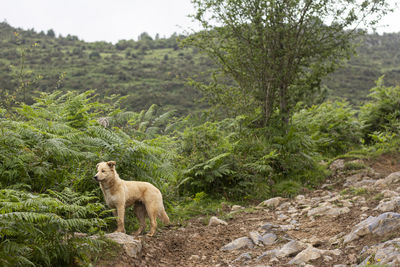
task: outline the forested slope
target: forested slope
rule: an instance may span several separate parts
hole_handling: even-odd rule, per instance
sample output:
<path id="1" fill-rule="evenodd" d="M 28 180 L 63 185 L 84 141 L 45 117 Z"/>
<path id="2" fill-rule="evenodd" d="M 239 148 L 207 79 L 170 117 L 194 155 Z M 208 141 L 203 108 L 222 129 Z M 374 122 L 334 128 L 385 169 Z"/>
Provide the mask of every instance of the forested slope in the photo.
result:
<path id="1" fill-rule="evenodd" d="M 113 94 L 127 96 L 122 105 L 130 110 L 139 111 L 147 108 L 153 103 L 168 109 L 176 109 L 178 113 L 183 114 L 204 108 L 204 104 L 199 103 L 200 94 L 197 90 L 186 84 L 187 78 L 192 77 L 198 80 L 210 80 L 210 73 L 213 69 L 213 64 L 207 56 L 199 53 L 196 49 L 179 47 L 178 40 L 181 36 L 173 35 L 167 38 L 153 38 L 144 32 L 137 40 L 121 40 L 115 45 L 105 42 L 84 42 L 75 36 L 57 37 L 53 30 L 38 33 L 33 30 L 16 29 L 4 22 L 0 26 L 0 96 L 4 99 L 8 96 L 14 96 L 17 101 L 32 103 L 31 98 L 39 92 L 59 89 L 65 91 L 72 90 L 85 91 L 93 88 L 101 99 Z M 375 35 L 366 36 L 357 49 L 359 54 L 350 60 L 343 67 L 332 74 L 324 82 L 329 89 L 329 98 L 346 97 L 351 103 L 356 104 L 365 99 L 370 89 L 379 76 L 385 74 L 385 84 L 390 85 L 399 84 L 400 77 L 400 33 L 395 34 Z"/>

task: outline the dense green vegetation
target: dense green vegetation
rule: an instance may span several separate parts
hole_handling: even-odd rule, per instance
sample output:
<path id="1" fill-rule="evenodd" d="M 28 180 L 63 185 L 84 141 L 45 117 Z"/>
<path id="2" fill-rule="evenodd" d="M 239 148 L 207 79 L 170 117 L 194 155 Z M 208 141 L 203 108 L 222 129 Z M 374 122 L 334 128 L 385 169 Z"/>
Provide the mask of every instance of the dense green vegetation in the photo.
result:
<path id="1" fill-rule="evenodd" d="M 73 36 L 55 38 L 54 31 L 37 33 L 33 30 L 21 31 L 1 22 L 0 27 L 0 184 L 0 263 L 5 266 L 26 266 L 84 265 L 99 259 L 110 244 L 104 241 L 85 238 L 74 233 L 101 234 L 115 229 L 115 220 L 105 206 L 99 186 L 92 178 L 98 161 L 113 160 L 117 162 L 117 170 L 123 179 L 148 181 L 157 186 L 163 194 L 167 212 L 174 223 L 199 214 L 213 214 L 221 210 L 221 202 L 237 203 L 259 201 L 276 195 L 291 197 L 306 189 L 312 189 L 330 175 L 326 164 L 338 157 L 368 156 L 385 151 L 397 150 L 400 142 L 400 86 L 392 86 L 399 78 L 399 51 L 394 51 L 400 41 L 399 34 L 366 36 L 358 49 L 360 57 L 347 62 L 347 72 L 340 69 L 326 80 L 332 100 L 323 102 L 324 96 L 319 89 L 316 95 L 307 89 L 329 71 L 314 73 L 306 70 L 324 63 L 336 51 L 328 49 L 315 66 L 309 52 L 305 57 L 309 62 L 292 74 L 296 79 L 286 79 L 281 73 L 271 78 L 285 80 L 288 85 L 290 112 L 282 111 L 286 106 L 273 105 L 267 123 L 257 93 L 248 90 L 256 79 L 247 73 L 233 77 L 224 68 L 210 78 L 208 74 L 218 69 L 209 56 L 200 53 L 202 46 L 179 48 L 177 36 L 161 39 L 142 34 L 138 41 L 123 40 L 114 45 L 104 42 L 86 43 Z M 230 60 L 224 67 L 228 68 L 243 59 L 232 44 L 222 54 Z M 125 222 L 128 234 L 138 226 L 129 211 Z M 278 84 L 271 84 L 277 102 L 283 102 Z M 204 113 L 206 104 L 193 101 L 200 100 L 201 91 L 213 108 Z M 358 80 L 353 72 L 361 73 L 360 69 L 373 72 Z M 345 45 L 339 57 L 350 54 L 351 47 Z M 202 35 L 193 35 L 189 40 L 193 44 L 202 39 Z M 341 82 L 355 80 L 344 84 L 359 93 L 347 91 Z M 360 103 L 372 86 L 367 102 Z M 311 13 L 308 23 L 315 23 L 315 17 Z M 334 97 L 353 96 L 346 101 Z M 311 80 L 301 79 L 310 74 L 314 75 Z M 375 88 L 368 83 L 377 79 Z M 321 49 L 313 43 L 310 49 Z M 386 78 L 379 78 L 382 73 L 388 73 Z M 277 12 L 282 12 L 281 6 L 277 6 Z"/>

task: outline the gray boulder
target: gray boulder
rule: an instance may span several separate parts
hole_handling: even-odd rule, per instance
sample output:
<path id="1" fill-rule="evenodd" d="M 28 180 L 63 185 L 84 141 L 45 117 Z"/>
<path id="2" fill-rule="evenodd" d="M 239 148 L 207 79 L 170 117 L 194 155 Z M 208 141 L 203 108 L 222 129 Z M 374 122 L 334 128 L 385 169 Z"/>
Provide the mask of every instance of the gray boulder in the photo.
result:
<path id="1" fill-rule="evenodd" d="M 400 213 L 387 212 L 375 217 L 371 216 L 364 220 L 359 223 L 360 224 L 355 225 L 350 233 L 344 237 L 344 243 L 348 243 L 352 241 L 356 240 L 366 235 L 375 235 L 382 236 L 386 234 L 394 231 L 400 228 Z"/>
<path id="2" fill-rule="evenodd" d="M 367 255 L 366 259 L 360 264 L 356 266 L 358 267 L 368 266 L 368 262 L 374 262 L 379 263 L 379 265 L 392 267 L 396 266 L 400 266 L 400 237 L 392 240 L 384 242 L 384 243 L 376 245 L 368 249 L 366 253 Z"/>

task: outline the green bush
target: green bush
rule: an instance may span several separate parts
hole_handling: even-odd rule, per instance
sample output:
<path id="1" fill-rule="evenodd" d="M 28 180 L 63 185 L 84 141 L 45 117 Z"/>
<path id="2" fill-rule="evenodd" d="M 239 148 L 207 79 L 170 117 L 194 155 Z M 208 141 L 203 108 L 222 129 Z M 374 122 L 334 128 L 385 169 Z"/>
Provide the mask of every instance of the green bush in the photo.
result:
<path id="1" fill-rule="evenodd" d="M 387 142 L 389 141 L 399 134 L 400 124 L 400 86 L 392 87 L 386 87 L 383 83 L 383 76 L 378 79 L 376 83 L 376 87 L 372 88 L 368 98 L 372 99 L 361 107 L 359 116 L 363 126 L 362 130 L 363 136 L 367 144 L 383 142 Z"/>
<path id="2" fill-rule="evenodd" d="M 221 195 L 223 194 L 232 195 L 232 191 L 237 187 L 239 182 L 234 175 L 234 155 L 231 153 L 234 145 L 227 135 L 227 131 L 223 127 L 223 123 L 215 123 L 207 122 L 198 126 L 188 127 L 181 133 L 180 140 L 180 153 L 182 157 L 181 164 L 186 167 L 182 174 L 182 178 L 178 185 L 182 193 L 191 195 L 200 192 L 204 192 L 210 195 Z"/>
<path id="3" fill-rule="evenodd" d="M 178 186 L 182 194 L 192 196 L 199 192 L 204 192 L 211 196 L 223 196 L 226 200 L 243 199 L 264 199 L 272 193 L 271 186 L 286 180 L 291 180 L 309 187 L 319 182 L 325 175 L 324 168 L 317 163 L 319 159 L 315 151 L 315 142 L 307 135 L 293 126 L 282 134 L 274 131 L 276 135 L 264 134 L 271 133 L 271 129 L 251 129 L 240 124 L 240 118 L 227 120 L 217 123 L 208 122 L 199 126 L 186 128 L 181 137 L 182 160 L 181 160 L 184 170 Z"/>
<path id="4" fill-rule="evenodd" d="M 348 102 L 342 102 L 338 101 L 332 102 L 328 101 L 319 105 L 315 105 L 309 108 L 300 110 L 293 115 L 293 123 L 295 126 L 303 131 L 315 141 L 317 151 L 326 156 L 334 156 L 345 153 L 361 144 L 361 126 L 356 116 L 355 117 L 356 111 L 351 108 Z"/>

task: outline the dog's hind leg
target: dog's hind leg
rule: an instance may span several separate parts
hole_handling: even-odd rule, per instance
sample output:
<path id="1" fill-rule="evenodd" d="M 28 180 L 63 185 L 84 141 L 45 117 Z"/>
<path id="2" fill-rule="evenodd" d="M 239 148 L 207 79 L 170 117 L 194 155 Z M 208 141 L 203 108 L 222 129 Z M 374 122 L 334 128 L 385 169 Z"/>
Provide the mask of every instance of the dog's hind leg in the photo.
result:
<path id="1" fill-rule="evenodd" d="M 145 229 L 146 225 L 145 219 L 147 214 L 146 208 L 142 202 L 136 202 L 134 205 L 134 212 L 138 219 L 140 224 L 139 228 L 135 233 L 134 231 L 134 235 L 138 235 L 142 234 Z"/>
<path id="2" fill-rule="evenodd" d="M 146 209 L 149 217 L 150 219 L 150 232 L 146 235 L 150 236 L 152 236 L 155 234 L 157 226 L 157 219 L 158 211 L 158 207 L 156 204 L 155 206 L 150 204 L 151 205 L 146 205 Z"/>

